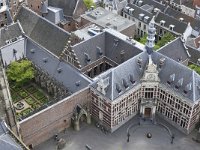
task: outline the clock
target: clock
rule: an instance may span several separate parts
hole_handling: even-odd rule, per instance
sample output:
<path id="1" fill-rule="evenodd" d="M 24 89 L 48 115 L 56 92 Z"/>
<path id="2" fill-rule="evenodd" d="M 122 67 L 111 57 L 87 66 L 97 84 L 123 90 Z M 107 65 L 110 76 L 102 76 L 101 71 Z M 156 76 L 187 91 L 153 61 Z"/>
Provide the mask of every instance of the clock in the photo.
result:
<path id="1" fill-rule="evenodd" d="M 148 80 L 155 80 L 155 75 L 153 74 L 148 74 L 147 77 Z"/>

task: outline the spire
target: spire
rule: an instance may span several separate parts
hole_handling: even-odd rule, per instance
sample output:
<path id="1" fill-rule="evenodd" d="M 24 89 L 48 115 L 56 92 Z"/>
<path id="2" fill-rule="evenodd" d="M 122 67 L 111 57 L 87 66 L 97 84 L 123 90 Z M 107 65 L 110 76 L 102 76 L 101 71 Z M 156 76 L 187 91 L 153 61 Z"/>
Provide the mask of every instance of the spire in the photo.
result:
<path id="1" fill-rule="evenodd" d="M 155 40 L 155 36 L 156 30 L 154 26 L 155 22 L 154 18 L 156 17 L 154 15 L 153 17 L 149 24 L 148 33 L 146 47 L 147 53 L 150 54 L 153 52 L 154 44 Z"/>

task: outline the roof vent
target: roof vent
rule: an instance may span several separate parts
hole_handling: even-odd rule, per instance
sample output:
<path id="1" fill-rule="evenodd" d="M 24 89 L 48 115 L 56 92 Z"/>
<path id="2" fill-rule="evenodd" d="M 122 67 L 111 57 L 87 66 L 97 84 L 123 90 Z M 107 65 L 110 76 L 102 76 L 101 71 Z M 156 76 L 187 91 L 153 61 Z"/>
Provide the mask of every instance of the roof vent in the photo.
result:
<path id="1" fill-rule="evenodd" d="M 86 53 L 84 53 L 85 57 L 85 59 L 88 63 L 89 62 L 91 61 L 90 56 Z"/>
<path id="2" fill-rule="evenodd" d="M 48 62 L 48 58 L 43 58 L 43 62 L 46 63 Z"/>
<path id="3" fill-rule="evenodd" d="M 126 80 L 124 79 L 122 79 L 122 83 L 126 90 L 128 88 L 128 84 Z"/>
<path id="4" fill-rule="evenodd" d="M 139 19 L 142 20 L 143 20 L 144 14 L 140 13 L 142 14 L 139 14 Z"/>
<path id="5" fill-rule="evenodd" d="M 63 72 L 62 71 L 62 68 L 58 68 L 57 71 L 59 73 Z"/>
<path id="6" fill-rule="evenodd" d="M 76 87 L 77 86 L 80 86 L 81 82 L 82 81 L 79 81 L 75 82 Z"/>
<path id="7" fill-rule="evenodd" d="M 31 49 L 30 51 L 33 55 L 35 53 L 35 49 Z"/>
<path id="8" fill-rule="evenodd" d="M 119 94 L 121 91 L 122 91 L 119 85 L 119 84 L 116 83 L 116 89 Z"/>

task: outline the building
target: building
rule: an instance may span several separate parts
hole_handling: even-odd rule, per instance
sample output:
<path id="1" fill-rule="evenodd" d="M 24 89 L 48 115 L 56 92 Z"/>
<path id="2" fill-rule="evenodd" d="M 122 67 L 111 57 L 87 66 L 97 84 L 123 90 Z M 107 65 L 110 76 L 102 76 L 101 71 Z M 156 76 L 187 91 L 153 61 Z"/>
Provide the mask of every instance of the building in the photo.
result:
<path id="1" fill-rule="evenodd" d="M 1 29 L 0 47 L 1 53 L 1 70 L 5 72 L 6 67 L 13 61 L 25 58 L 31 61 L 36 71 L 35 82 L 54 96 L 40 108 L 21 118 L 14 124 L 24 143 L 30 148 L 34 147 L 72 125 L 75 130 L 81 130 L 81 126 L 80 122 L 84 119 L 87 123 L 91 123 L 91 117 L 102 125 L 108 131 L 113 132 L 133 117 L 138 114 L 143 118 L 152 120 L 155 124 L 157 114 L 184 133 L 188 134 L 192 131 L 199 120 L 200 110 L 200 75 L 186 66 L 190 58 L 189 51 L 185 46 L 184 40 L 180 37 L 169 43 L 165 46 L 159 49 L 159 52 L 153 51 L 156 31 L 156 27 L 155 17 L 150 18 L 147 32 L 148 36 L 146 45 L 142 45 L 131 38 L 122 34 L 115 30 L 106 28 L 99 33 L 81 42 L 75 42 L 73 38 L 70 34 L 26 7 L 21 7 L 15 18 L 15 23 Z M 5 100 L 12 104 L 12 99 L 9 93 Z M 5 73 L 2 76 L 3 81 L 8 82 Z M 9 84 L 6 84 L 7 94 L 9 91 Z M 96 15 L 101 17 L 102 13 L 97 13 Z M 10 115 L 15 117 L 15 112 L 14 110 L 12 115 Z"/>
<path id="2" fill-rule="evenodd" d="M 61 0 L 53 1 L 55 0 L 38 0 L 33 2 L 32 0 L 28 0 L 27 3 L 28 7 L 35 12 L 40 15 L 44 17 L 65 30 L 71 32 L 71 31 L 75 31 L 78 27 L 80 25 L 78 25 L 76 20 L 80 17 L 80 15 L 84 13 L 87 9 L 83 2 L 83 0 L 72 0 L 74 1 L 69 0 L 65 1 Z"/>
<path id="3" fill-rule="evenodd" d="M 135 24 L 134 22 L 124 18 L 119 15 L 113 13 L 108 11 L 108 10 L 101 8 L 103 7 L 99 7 L 95 9 L 87 12 L 85 14 L 81 15 L 81 24 L 82 26 L 86 26 L 88 24 L 95 24 L 103 28 L 111 28 L 130 37 L 134 36 L 135 32 Z"/>
<path id="4" fill-rule="evenodd" d="M 126 6 L 128 1 L 126 0 L 103 0 L 104 6 L 105 4 L 105 9 L 114 13 L 117 14 L 121 15 L 121 13 L 122 9 Z"/>
<path id="5" fill-rule="evenodd" d="M 0 120 L 0 145 L 1 149 L 6 150 L 28 150 L 28 147 L 11 131 L 13 130 L 10 130 L 6 123 L 2 120 Z"/>
<path id="6" fill-rule="evenodd" d="M 148 35 L 148 41 L 146 45 L 147 52 L 143 52 L 115 68 L 108 71 L 101 76 L 100 75 L 98 80 L 91 84 L 92 98 L 92 111 L 93 117 L 110 131 L 113 132 L 135 115 L 139 113 L 142 118 L 150 118 L 155 122 L 155 114 L 160 116 L 185 133 L 190 133 L 199 119 L 199 96 L 198 92 L 199 76 L 193 71 L 173 60 L 159 53 L 153 52 L 152 51 L 154 44 L 155 27 L 154 26 L 155 22 L 151 20 Z"/>

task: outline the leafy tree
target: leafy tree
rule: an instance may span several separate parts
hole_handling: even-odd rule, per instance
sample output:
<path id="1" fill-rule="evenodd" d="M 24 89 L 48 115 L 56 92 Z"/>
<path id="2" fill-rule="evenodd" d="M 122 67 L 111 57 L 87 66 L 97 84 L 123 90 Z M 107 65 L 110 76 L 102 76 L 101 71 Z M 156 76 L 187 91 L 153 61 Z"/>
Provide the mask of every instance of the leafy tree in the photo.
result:
<path id="1" fill-rule="evenodd" d="M 158 41 L 156 45 L 155 43 L 154 49 L 157 50 L 169 42 L 175 39 L 175 38 L 170 32 L 166 32 L 168 33 L 164 34 L 162 38 L 160 38 L 162 39 Z M 147 34 L 145 34 L 142 38 L 138 39 L 138 43 L 139 42 L 143 44 L 146 44 L 147 40 Z"/>
<path id="2" fill-rule="evenodd" d="M 86 5 L 87 9 L 90 9 L 91 7 L 92 6 L 96 7 L 96 6 L 93 0 L 83 0 L 85 5 Z"/>
<path id="3" fill-rule="evenodd" d="M 161 39 L 161 40 L 158 41 L 157 45 L 159 45 L 161 47 L 168 43 L 169 42 L 175 39 L 175 38 L 170 32 L 166 32 L 168 33 L 165 33 Z"/>
<path id="4" fill-rule="evenodd" d="M 7 72 L 8 79 L 15 82 L 17 86 L 20 86 L 24 84 L 28 81 L 34 78 L 35 73 L 31 61 L 27 60 L 22 60 L 18 62 L 12 62 L 9 66 L 6 72 Z"/>
<path id="5" fill-rule="evenodd" d="M 196 64 L 193 64 L 189 65 L 189 67 L 190 68 L 195 71 L 199 74 L 200 74 L 200 66 L 194 65 Z"/>

